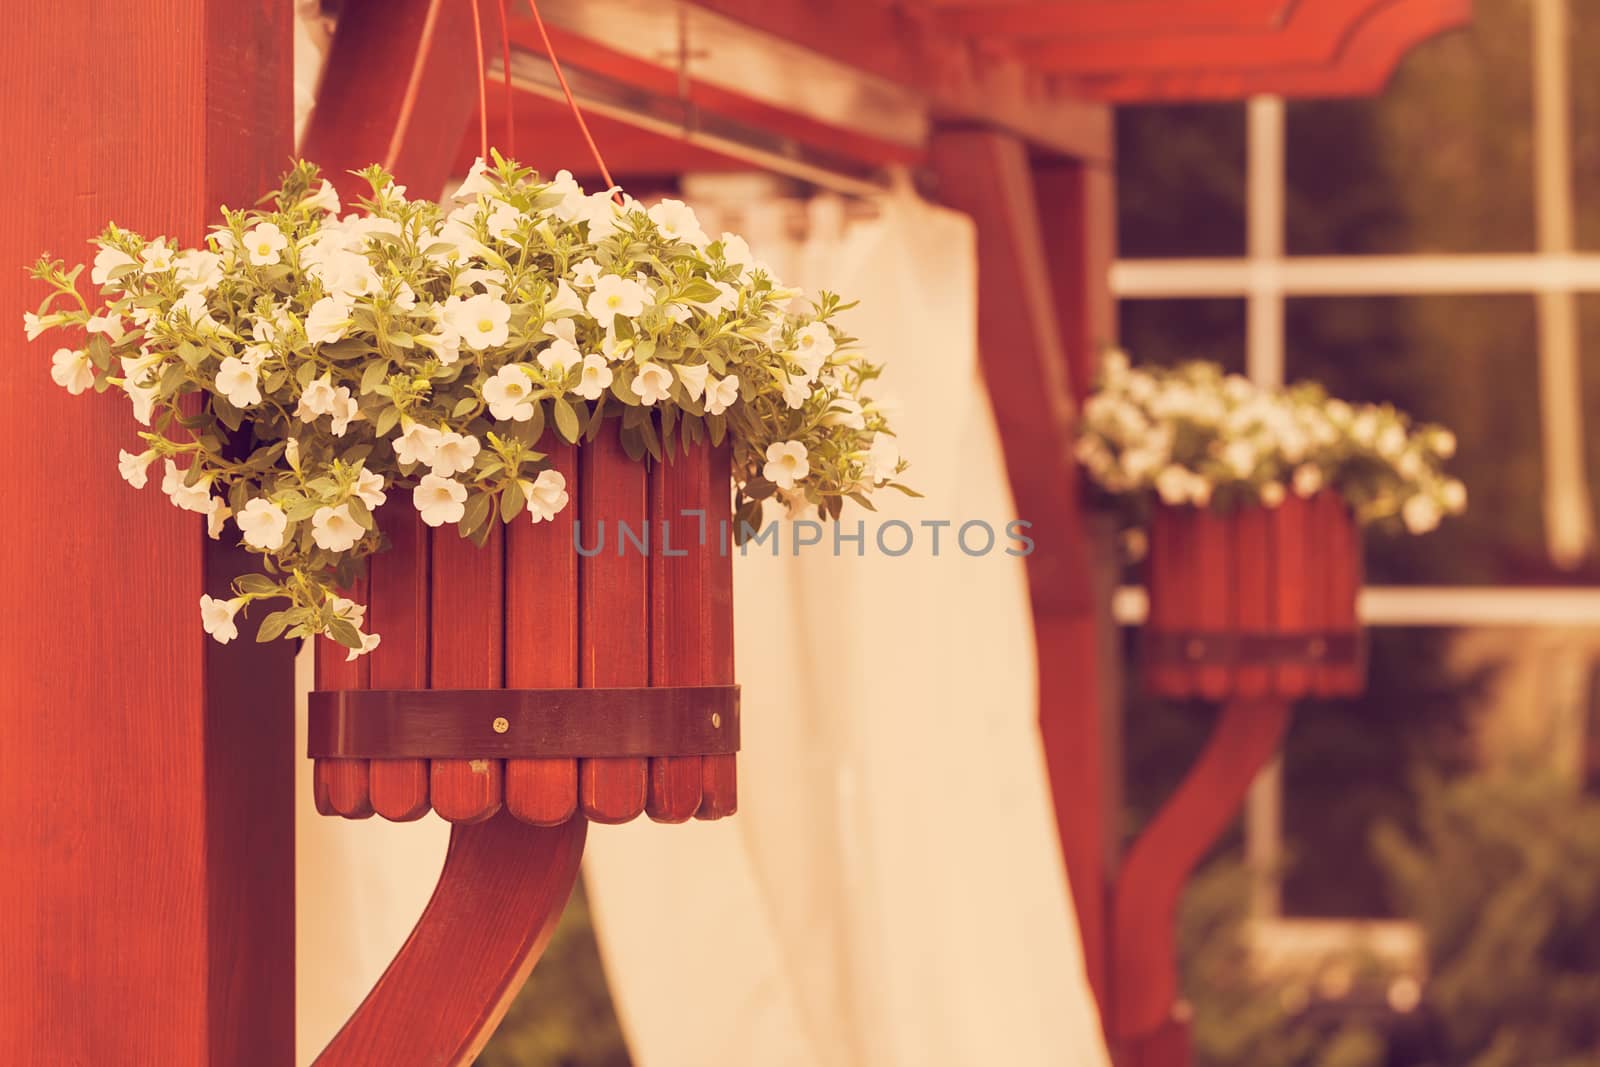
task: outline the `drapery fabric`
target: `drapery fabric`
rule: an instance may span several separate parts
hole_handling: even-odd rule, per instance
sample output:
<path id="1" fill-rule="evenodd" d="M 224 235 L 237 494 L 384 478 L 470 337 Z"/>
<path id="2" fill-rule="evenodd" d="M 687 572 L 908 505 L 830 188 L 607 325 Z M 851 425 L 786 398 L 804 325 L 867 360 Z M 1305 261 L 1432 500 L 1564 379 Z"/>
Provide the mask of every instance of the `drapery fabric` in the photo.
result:
<path id="1" fill-rule="evenodd" d="M 879 392 L 897 397 L 895 423 L 921 501 L 879 492 L 879 514 L 849 509 L 842 530 L 865 538 L 794 549 L 790 528 L 780 529 L 777 558 L 766 544 L 735 559 L 736 655 L 744 706 L 739 815 L 713 825 L 594 827 L 585 873 L 609 981 L 637 1067 L 1092 1067 L 1107 1063 L 1061 862 L 1038 734 L 1031 622 L 1019 539 L 1006 537 L 1012 510 L 997 435 L 977 365 L 974 232 L 968 219 L 922 202 L 907 188 L 878 202 L 876 220 L 846 224 L 841 201 L 813 199 L 801 239 L 781 203 L 752 204 L 732 216 L 785 281 L 861 299 L 838 323 L 888 369 Z"/>

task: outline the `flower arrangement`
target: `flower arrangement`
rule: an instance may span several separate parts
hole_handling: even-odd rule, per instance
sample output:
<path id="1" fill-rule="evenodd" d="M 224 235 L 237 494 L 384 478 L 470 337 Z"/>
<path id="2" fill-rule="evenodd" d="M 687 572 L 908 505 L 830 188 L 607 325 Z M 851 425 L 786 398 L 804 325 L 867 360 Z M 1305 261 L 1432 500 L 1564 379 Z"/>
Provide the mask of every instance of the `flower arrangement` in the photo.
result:
<path id="1" fill-rule="evenodd" d="M 1347 499 L 1359 523 L 1395 522 L 1416 535 L 1432 531 L 1447 514 L 1460 514 L 1466 507 L 1466 487 L 1441 469 L 1456 447 L 1455 435 L 1441 426 L 1416 425 L 1390 405 L 1354 405 L 1328 396 L 1323 386 L 1307 382 L 1276 391 L 1261 388 L 1240 375 L 1226 374 L 1216 363 L 1196 361 L 1169 368 L 1134 368 L 1124 353 L 1112 350 L 1103 359 L 1096 392 L 1086 403 L 1077 456 L 1099 487 L 1118 497 L 1155 495 L 1163 504 L 1223 508 L 1257 503 L 1274 508 L 1291 492 L 1307 498 L 1330 486 Z"/>
<path id="2" fill-rule="evenodd" d="M 536 446 L 549 426 L 567 443 L 592 439 L 612 423 L 630 457 L 662 461 L 673 448 L 730 439 L 734 456 L 737 526 L 757 522 L 766 499 L 838 517 L 846 497 L 870 508 L 869 492 L 890 485 L 905 466 L 883 414 L 862 390 L 879 374 L 832 321 L 847 305 L 825 292 L 805 311 L 737 235 L 709 239 L 686 204 L 667 199 L 647 209 L 614 189 L 587 195 L 564 170 L 550 181 L 497 155 L 477 162 L 449 206 L 413 200 L 378 166 L 360 172 L 372 189 L 358 212 L 341 217 L 339 195 L 311 164 L 298 163 L 258 210 L 224 211 L 201 249 L 110 227 L 100 237 L 90 276 L 101 298 L 91 305 L 76 289 L 82 267 L 43 257 L 33 271 L 53 291 L 24 322 L 30 340 L 49 329 L 82 329 L 83 341 L 53 354 L 53 379 L 74 394 L 117 387 L 131 400 L 143 445 L 118 456 L 122 477 L 141 489 L 159 462 L 162 489 L 177 507 L 205 515 L 214 538 L 231 522 L 262 568 L 237 580 L 231 599 L 202 598 L 202 624 L 220 642 L 237 636 L 236 613 L 258 599 L 288 601 L 261 621 L 258 640 L 326 634 L 358 656 L 380 640 L 362 629 L 365 608 L 337 594 L 384 540 L 372 514 L 394 494 L 408 492 L 423 521 L 483 543 L 494 522 L 548 521 L 569 503 L 565 480 Z"/>

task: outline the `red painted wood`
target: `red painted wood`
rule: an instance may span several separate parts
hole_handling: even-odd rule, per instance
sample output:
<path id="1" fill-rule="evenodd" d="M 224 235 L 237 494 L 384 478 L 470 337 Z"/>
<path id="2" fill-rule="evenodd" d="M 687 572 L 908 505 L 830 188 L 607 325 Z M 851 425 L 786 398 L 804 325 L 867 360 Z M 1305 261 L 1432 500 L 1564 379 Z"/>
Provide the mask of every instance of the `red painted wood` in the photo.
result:
<path id="1" fill-rule="evenodd" d="M 7 214 L 0 231 L 0 348 L 8 372 L 0 378 L 0 440 L 17 460 L 0 472 L 0 498 L 9 503 L 0 567 L 0 865 L 0 1058 L 6 1064 L 233 1063 L 290 1064 L 293 1038 L 293 678 L 288 646 L 257 645 L 248 619 L 235 643 L 218 647 L 200 631 L 197 602 L 203 592 L 225 597 L 227 578 L 250 563 L 227 547 L 209 544 L 197 517 L 174 510 L 155 485 L 137 493 L 115 476 L 116 450 L 139 448 L 125 396 L 68 396 L 47 374 L 52 349 L 79 342 L 54 333 L 29 344 L 16 326 L 45 293 L 22 269 L 45 250 L 74 262 L 93 256 L 87 240 L 114 218 L 120 225 L 197 244 L 220 203 L 249 203 L 270 186 L 291 151 L 290 9 L 275 3 L 190 0 L 149 7 L 68 0 L 23 0 L 7 5 L 0 59 L 5 141 L 14 151 L 0 178 Z"/>
<path id="2" fill-rule="evenodd" d="M 1107 37 L 1140 38 L 1156 33 L 1257 33 L 1281 27 L 1293 5 L 1292 0 L 1076 0 L 1069 2 L 1024 2 L 953 7 L 941 13 L 941 22 L 950 32 L 978 38 L 1004 38 L 1035 41 L 1059 38 L 1082 39 Z"/>
<path id="3" fill-rule="evenodd" d="M 369 559 L 368 625 L 383 636 L 380 645 L 368 654 L 370 686 L 381 689 L 411 689 L 428 687 L 431 534 L 403 491 L 380 509 L 377 518 L 390 546 Z M 411 822 L 430 811 L 428 763 L 424 759 L 374 760 L 369 776 L 373 809 L 386 819 Z"/>
<path id="4" fill-rule="evenodd" d="M 365 1067 L 376 1064 L 424 1064 L 460 1067 L 471 1063 L 485 1044 L 546 946 L 576 879 L 587 825 L 580 817 L 553 828 L 529 826 L 503 812 L 483 823 L 455 826 L 437 889 L 410 937 L 356 1013 L 314 1063 L 321 1067 Z"/>
<path id="5" fill-rule="evenodd" d="M 313 766 L 314 795 L 320 808 L 325 805 L 330 813 L 358 819 L 373 815 L 368 761 L 363 759 L 317 759 Z M 315 688 L 325 690 L 362 689 L 368 687 L 370 665 L 363 656 L 350 661 L 347 649 L 326 638 L 318 638 L 314 645 Z M 366 603 L 366 584 L 365 579 L 341 594 L 359 603 Z"/>
<path id="6" fill-rule="evenodd" d="M 431 601 L 431 679 L 433 688 L 501 688 L 504 683 L 504 562 L 503 527 L 496 525 L 482 548 L 459 536 L 453 527 L 441 527 L 432 538 Z M 450 822 L 477 822 L 488 818 L 498 811 L 503 801 L 503 761 L 496 759 L 434 759 L 430 765 L 430 799 L 434 811 Z"/>
<path id="7" fill-rule="evenodd" d="M 540 448 L 550 449 L 551 465 L 566 478 L 570 504 L 552 520 L 534 524 L 524 516 L 516 519 L 506 535 L 506 685 L 511 688 L 575 687 L 578 683 L 578 556 L 572 539 L 580 494 L 577 450 L 549 433 Z M 576 759 L 512 759 L 505 761 L 505 795 L 507 808 L 521 820 L 540 825 L 556 825 L 572 817 L 577 810 L 578 764 Z"/>
<path id="8" fill-rule="evenodd" d="M 1187 548 L 1192 557 L 1190 566 L 1196 584 L 1191 603 L 1196 631 L 1205 634 L 1232 634 L 1236 627 L 1235 598 L 1236 594 L 1233 525 L 1232 517 L 1219 514 L 1207 508 L 1192 509 L 1189 519 L 1192 542 Z M 1210 700 L 1221 700 L 1231 695 L 1233 687 L 1233 669 L 1225 663 L 1212 663 L 1191 668 L 1198 694 Z"/>
<path id="9" fill-rule="evenodd" d="M 1080 406 L 1091 392 L 1101 354 L 1115 340 L 1115 308 L 1105 285 L 1114 255 L 1115 233 L 1110 221 L 1116 217 L 1114 172 L 1110 162 L 1047 158 L 1032 164 L 1037 206 L 1049 269 L 1050 288 L 1067 361 L 1069 388 Z"/>
<path id="10" fill-rule="evenodd" d="M 1278 633 L 1292 634 L 1309 632 L 1313 627 L 1308 586 L 1313 559 L 1310 553 L 1310 503 L 1291 493 L 1281 506 L 1272 511 L 1272 541 L 1276 572 L 1275 618 Z M 1284 699 L 1295 700 L 1307 694 L 1311 683 L 1311 669 L 1303 664 L 1283 664 L 1276 667 L 1276 694 Z"/>
<path id="11" fill-rule="evenodd" d="M 1271 633 L 1274 625 L 1274 582 L 1275 578 L 1271 533 L 1271 509 L 1254 506 L 1241 509 L 1233 519 L 1235 571 L 1236 627 L 1241 634 Z M 1242 699 L 1260 698 L 1272 693 L 1273 669 L 1263 665 L 1242 665 L 1236 669 L 1233 694 Z"/>
<path id="12" fill-rule="evenodd" d="M 1349 507 L 1337 493 L 1327 492 L 1314 500 L 1316 522 L 1320 539 L 1320 564 L 1317 575 L 1320 587 L 1320 610 L 1324 628 L 1330 632 L 1355 632 L 1360 628 L 1357 616 L 1357 598 L 1361 581 L 1361 549 L 1359 533 Z M 1316 692 L 1323 696 L 1345 695 L 1360 690 L 1363 670 L 1357 662 L 1331 663 L 1319 669 L 1316 678 Z"/>
<path id="13" fill-rule="evenodd" d="M 648 558 L 634 543 L 625 539 L 627 529 L 640 536 L 647 530 L 648 514 L 645 465 L 628 458 L 621 444 L 614 419 L 579 450 L 582 539 L 587 551 L 603 538 L 603 549 L 580 560 L 580 680 L 585 687 L 642 686 L 649 684 L 648 591 Z M 579 769 L 579 800 L 581 812 L 596 822 L 611 823 L 627 822 L 644 812 L 647 787 L 647 760 L 632 758 L 582 759 Z"/>
<path id="14" fill-rule="evenodd" d="M 1184 545 L 1188 514 L 1187 510 L 1162 506 L 1154 509 L 1149 526 L 1149 552 L 1145 569 L 1145 580 L 1148 603 L 1146 626 L 1154 632 L 1176 632 L 1191 626 L 1186 614 L 1192 602 L 1191 593 L 1181 584 L 1189 572 L 1184 563 Z M 1191 691 L 1189 672 L 1181 664 L 1165 658 L 1143 663 L 1143 675 L 1147 689 L 1157 695 L 1179 698 L 1188 696 Z"/>
<path id="15" fill-rule="evenodd" d="M 1185 1019 L 1173 1018 L 1154 1030 L 1123 1042 L 1115 1049 L 1114 1060 L 1116 1067 L 1188 1067 L 1192 1060 L 1189 1024 Z"/>
<path id="16" fill-rule="evenodd" d="M 711 608 L 705 597 L 706 576 L 717 550 L 714 534 L 707 537 L 704 522 L 710 487 L 710 449 L 708 445 L 693 446 L 687 454 L 673 450 L 665 463 L 655 464 L 650 471 L 649 502 L 653 541 L 650 562 L 650 684 L 656 686 L 697 685 L 710 683 L 709 615 Z M 701 806 L 702 757 L 658 757 L 649 760 L 646 811 L 654 821 L 674 823 L 689 820 Z"/>
<path id="17" fill-rule="evenodd" d="M 1175 923 L 1177 903 L 1189 874 L 1237 814 L 1253 778 L 1278 749 L 1289 721 L 1290 705 L 1286 701 L 1269 699 L 1261 701 L 1234 700 L 1225 706 L 1211 739 L 1186 778 L 1133 844 L 1116 881 L 1112 918 L 1113 956 L 1112 1034 L 1119 1042 L 1149 1035 L 1168 1023 L 1177 999 Z"/>
<path id="18" fill-rule="evenodd" d="M 705 470 L 709 486 L 705 497 L 708 547 L 715 546 L 715 554 L 708 553 L 702 577 L 703 587 L 707 682 L 713 684 L 734 684 L 735 676 L 732 557 L 733 550 L 731 491 L 732 447 L 726 444 L 712 450 Z M 737 755 L 709 755 L 702 759 L 701 802 L 695 816 L 700 819 L 715 819 L 734 815 L 737 809 Z"/>

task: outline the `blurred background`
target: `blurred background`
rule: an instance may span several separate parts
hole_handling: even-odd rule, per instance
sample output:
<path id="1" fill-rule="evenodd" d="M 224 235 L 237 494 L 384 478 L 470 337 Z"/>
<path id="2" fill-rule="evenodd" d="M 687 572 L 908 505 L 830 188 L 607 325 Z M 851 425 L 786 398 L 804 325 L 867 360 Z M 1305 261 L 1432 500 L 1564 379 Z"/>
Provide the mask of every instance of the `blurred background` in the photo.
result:
<path id="1" fill-rule="evenodd" d="M 1386 401 L 1455 429 L 1462 445 L 1452 468 L 1471 488 L 1471 509 L 1430 538 L 1368 538 L 1370 681 L 1364 697 L 1302 706 L 1281 760 L 1255 784 L 1243 824 L 1220 845 L 1188 890 L 1182 923 L 1183 967 L 1199 1062 L 1217 1067 L 1519 1067 L 1600 1064 L 1600 574 L 1593 543 L 1600 438 L 1585 422 L 1600 404 L 1600 84 L 1587 73 L 1600 48 L 1600 24 L 1574 2 L 1566 20 L 1537 0 L 1476 0 L 1472 26 L 1418 47 L 1381 96 L 1364 100 L 1124 107 L 1116 113 L 1118 261 L 1113 271 L 1122 345 L 1140 362 L 1210 358 L 1265 383 L 1315 377 L 1349 400 Z M 628 1062 L 581 897 L 480 1063 L 621 1067 Z M 1207 707 L 1145 700 L 1129 685 L 1124 726 L 1127 832 L 1130 839 L 1189 766 L 1216 713 Z M 1141 601 L 1128 589 L 1115 602 L 1130 657 Z M 716 207 L 716 187 L 702 189 L 701 208 Z M 804 189 L 763 190 L 799 202 Z"/>

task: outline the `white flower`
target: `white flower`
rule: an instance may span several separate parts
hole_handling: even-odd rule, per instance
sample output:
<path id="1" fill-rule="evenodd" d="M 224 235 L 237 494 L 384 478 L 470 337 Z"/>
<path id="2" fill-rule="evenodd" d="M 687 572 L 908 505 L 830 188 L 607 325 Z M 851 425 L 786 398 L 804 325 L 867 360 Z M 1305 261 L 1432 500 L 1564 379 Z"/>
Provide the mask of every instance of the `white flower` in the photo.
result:
<path id="1" fill-rule="evenodd" d="M 71 395 L 80 395 L 94 385 L 93 366 L 86 352 L 62 347 L 53 354 L 51 375 L 56 384 L 66 388 Z"/>
<path id="2" fill-rule="evenodd" d="M 836 396 L 830 400 L 828 410 L 821 421 L 821 426 L 841 426 L 858 430 L 865 429 L 864 415 L 860 403 L 847 396 Z"/>
<path id="3" fill-rule="evenodd" d="M 531 521 L 535 524 L 552 519 L 567 506 L 569 499 L 564 475 L 552 468 L 541 472 L 533 482 L 524 481 L 522 485 Z"/>
<path id="4" fill-rule="evenodd" d="M 180 253 L 175 260 L 176 270 L 175 277 L 186 290 L 207 293 L 221 281 L 223 274 L 222 261 L 220 256 L 210 251 L 191 249 Z"/>
<path id="5" fill-rule="evenodd" d="M 1460 480 L 1450 479 L 1445 481 L 1440 488 L 1439 497 L 1444 508 L 1451 514 L 1460 514 L 1465 511 L 1467 504 L 1467 491 L 1465 486 Z"/>
<path id="6" fill-rule="evenodd" d="M 718 240 L 722 246 L 724 262 L 730 265 L 737 266 L 746 271 L 755 266 L 756 262 L 747 241 L 739 235 L 723 231 Z"/>
<path id="7" fill-rule="evenodd" d="M 813 322 L 795 333 L 793 341 L 797 361 L 806 369 L 808 374 L 814 375 L 835 350 L 836 344 L 826 324 L 821 322 Z"/>
<path id="8" fill-rule="evenodd" d="M 417 335 L 416 342 L 434 353 L 440 363 L 447 366 L 459 360 L 461 339 L 453 330 L 441 323 L 436 333 Z"/>
<path id="9" fill-rule="evenodd" d="M 329 296 L 320 299 L 314 303 L 306 317 L 304 327 L 307 339 L 312 344 L 332 343 L 340 340 L 351 323 L 350 308 L 335 297 Z"/>
<path id="10" fill-rule="evenodd" d="M 47 317 L 43 320 L 33 312 L 24 312 L 23 319 L 26 339 L 31 342 L 54 324 L 57 317 L 53 315 Z"/>
<path id="11" fill-rule="evenodd" d="M 1403 427 L 1392 422 L 1382 430 L 1377 439 L 1376 444 L 1377 451 L 1382 455 L 1392 460 L 1399 456 L 1404 451 L 1407 441 L 1407 436 Z"/>
<path id="12" fill-rule="evenodd" d="M 593 258 L 586 258 L 571 268 L 572 284 L 586 289 L 594 287 L 603 269 Z"/>
<path id="13" fill-rule="evenodd" d="M 454 432 L 445 432 L 439 436 L 430 465 L 434 475 L 446 476 L 470 470 L 481 448 L 480 443 L 475 437 Z"/>
<path id="14" fill-rule="evenodd" d="M 1438 526 L 1442 518 L 1442 512 L 1438 503 L 1430 496 L 1420 493 L 1412 496 L 1405 501 L 1401 513 L 1405 526 L 1411 533 L 1420 535 L 1430 532 Z"/>
<path id="15" fill-rule="evenodd" d="M 373 634 L 361 634 L 361 647 L 348 650 L 346 662 L 355 661 L 359 656 L 368 654 L 380 645 L 381 639 L 381 634 L 371 633 Z"/>
<path id="16" fill-rule="evenodd" d="M 517 228 L 523 217 L 515 206 L 501 200 L 493 200 L 484 221 L 485 228 L 491 236 L 503 240 Z"/>
<path id="17" fill-rule="evenodd" d="M 184 295 L 172 304 L 167 317 L 169 322 L 177 323 L 185 319 L 197 329 L 209 332 L 215 332 L 220 326 L 211 315 L 206 295 L 199 289 L 185 290 Z"/>
<path id="18" fill-rule="evenodd" d="M 325 289 L 338 302 L 345 303 L 358 297 L 375 295 L 382 289 L 382 281 L 365 254 L 341 248 L 335 248 L 307 267 L 307 273 L 322 282 Z"/>
<path id="19" fill-rule="evenodd" d="M 1455 454 L 1457 447 L 1457 438 L 1450 430 L 1442 428 L 1435 428 L 1429 437 L 1432 449 L 1437 456 L 1443 459 L 1449 459 Z"/>
<path id="20" fill-rule="evenodd" d="M 583 302 L 571 285 L 564 279 L 558 280 L 556 295 L 546 305 L 546 314 L 552 316 L 563 314 L 575 315 L 583 312 L 584 308 Z M 549 323 L 545 328 L 549 330 Z"/>
<path id="21" fill-rule="evenodd" d="M 94 284 L 103 286 L 110 281 L 112 272 L 125 267 L 137 266 L 137 262 L 132 256 L 118 249 L 108 246 L 101 246 L 100 251 L 95 256 L 90 278 Z"/>
<path id="22" fill-rule="evenodd" d="M 1286 497 L 1286 490 L 1281 482 L 1271 481 L 1262 485 L 1259 490 L 1259 500 L 1266 508 L 1275 508 L 1282 504 Z"/>
<path id="23" fill-rule="evenodd" d="M 204 631 L 219 643 L 225 644 L 239 636 L 235 616 L 244 603 L 244 599 L 219 600 L 203 594 L 199 601 Z"/>
<path id="24" fill-rule="evenodd" d="M 155 384 L 144 386 L 137 385 L 128 380 L 123 387 L 131 402 L 135 419 L 143 425 L 149 426 L 159 389 Z"/>
<path id="25" fill-rule="evenodd" d="M 547 374 L 558 379 L 563 378 L 570 369 L 582 362 L 582 355 L 572 343 L 564 339 L 556 339 L 548 347 L 538 354 L 537 361 Z"/>
<path id="26" fill-rule="evenodd" d="M 269 222 L 262 222 L 244 233 L 241 242 L 251 264 L 258 266 L 267 266 L 279 263 L 282 251 L 287 247 L 288 240 L 276 224 Z"/>
<path id="27" fill-rule="evenodd" d="M 147 468 L 157 455 L 152 449 L 139 454 L 134 454 L 119 449 L 118 460 L 119 475 L 135 489 L 143 489 L 147 483 Z"/>
<path id="28" fill-rule="evenodd" d="M 713 415 L 722 414 L 725 410 L 738 400 L 740 394 L 739 381 L 736 375 L 729 375 L 723 378 L 709 381 L 706 392 L 705 413 Z"/>
<path id="29" fill-rule="evenodd" d="M 631 319 L 642 313 L 648 293 L 637 281 L 613 275 L 605 275 L 598 279 L 585 304 L 587 313 L 609 329 L 616 315 Z"/>
<path id="30" fill-rule="evenodd" d="M 798 410 L 804 406 L 812 392 L 811 383 L 805 378 L 788 378 L 782 391 L 785 402 L 789 408 Z"/>
<path id="31" fill-rule="evenodd" d="M 337 437 L 341 437 L 347 432 L 350 422 L 360 419 L 359 404 L 356 398 L 352 396 L 348 387 L 342 386 L 336 390 L 332 408 L 331 432 Z"/>
<path id="32" fill-rule="evenodd" d="M 305 198 L 303 204 L 308 207 L 320 208 L 329 215 L 337 215 L 341 209 L 340 199 L 336 189 L 327 179 L 323 179 L 317 192 Z"/>
<path id="33" fill-rule="evenodd" d="M 359 522 L 350 515 L 348 503 L 334 507 L 326 506 L 319 507 L 312 517 L 313 540 L 318 547 L 331 552 L 344 552 L 356 544 L 366 532 Z"/>
<path id="34" fill-rule="evenodd" d="M 564 221 L 573 221 L 577 219 L 585 206 L 586 198 L 582 190 L 569 171 L 563 169 L 558 172 L 547 188 L 547 192 L 560 194 L 563 199 L 550 210 L 556 217 Z"/>
<path id="35" fill-rule="evenodd" d="M 679 378 L 682 382 L 690 398 L 697 401 L 704 395 L 707 385 L 710 372 L 709 365 L 705 364 L 690 366 L 679 364 L 675 368 Z"/>
<path id="36" fill-rule="evenodd" d="M 573 391 L 586 400 L 597 400 L 613 381 L 613 373 L 602 356 L 594 354 L 584 356 L 580 381 Z"/>
<path id="37" fill-rule="evenodd" d="M 720 295 L 709 301 L 700 302 L 698 305 L 706 315 L 714 317 L 722 313 L 736 308 L 739 300 L 739 291 L 731 285 L 721 281 L 712 283 Z"/>
<path id="38" fill-rule="evenodd" d="M 171 459 L 166 459 L 162 488 L 174 505 L 182 509 L 200 514 L 209 514 L 211 509 L 210 498 L 210 476 L 204 477 L 194 485 L 186 485 L 185 481 L 188 471 L 178 469 Z"/>
<path id="39" fill-rule="evenodd" d="M 625 198 L 623 206 L 616 204 L 612 196 L 614 189 L 590 194 L 574 207 L 574 217 L 587 223 L 589 242 L 598 243 L 616 234 L 619 220 L 625 212 L 636 205 L 630 198 Z"/>
<path id="40" fill-rule="evenodd" d="M 489 178 L 487 162 L 481 157 L 476 158 L 465 179 L 452 195 L 452 199 L 459 201 L 473 200 L 479 196 L 489 196 L 497 191 L 497 185 Z"/>
<path id="41" fill-rule="evenodd" d="M 464 300 L 453 298 L 446 303 L 442 319 L 443 325 L 460 337 L 463 343 L 476 350 L 502 345 L 507 341 L 510 307 L 503 300 L 488 294 L 476 294 Z"/>
<path id="42" fill-rule="evenodd" d="M 213 540 L 218 540 L 225 528 L 226 519 L 233 513 L 221 497 L 212 497 L 210 501 L 210 509 L 207 513 L 207 529 L 208 537 Z"/>
<path id="43" fill-rule="evenodd" d="M 387 498 L 385 491 L 386 484 L 383 478 L 375 472 L 362 469 L 352 487 L 352 491 L 369 509 L 376 509 L 385 503 Z"/>
<path id="44" fill-rule="evenodd" d="M 101 334 L 110 338 L 112 342 L 119 341 L 125 332 L 125 328 L 119 315 L 112 313 L 111 314 L 91 316 L 85 326 L 86 334 Z"/>
<path id="45" fill-rule="evenodd" d="M 532 390 L 532 381 L 521 365 L 509 364 L 503 367 L 483 385 L 483 397 L 488 402 L 491 416 L 499 421 L 529 421 L 533 416 L 534 404 L 530 397 Z"/>
<path id="46" fill-rule="evenodd" d="M 658 402 L 669 398 L 672 381 L 672 375 L 666 368 L 658 364 L 648 363 L 639 369 L 637 374 L 630 384 L 630 389 L 644 405 L 651 406 Z"/>
<path id="47" fill-rule="evenodd" d="M 807 447 L 799 441 L 773 442 L 766 449 L 766 462 L 763 468 L 763 476 L 781 489 L 790 490 L 810 473 Z"/>
<path id="48" fill-rule="evenodd" d="M 282 547 L 288 525 L 287 515 L 281 508 L 267 499 L 258 497 L 250 500 L 234 517 L 246 545 L 259 550 L 275 551 Z"/>
<path id="49" fill-rule="evenodd" d="M 1249 476 L 1255 469 L 1259 458 L 1255 444 L 1249 440 L 1233 440 L 1222 447 L 1220 459 L 1236 476 L 1241 478 Z"/>
<path id="50" fill-rule="evenodd" d="M 1320 468 L 1310 464 L 1298 467 L 1293 476 L 1293 488 L 1297 496 L 1308 499 L 1320 491 L 1324 482 L 1323 474 Z"/>
<path id="51" fill-rule="evenodd" d="M 318 417 L 325 414 L 333 414 L 339 401 L 338 391 L 332 386 L 329 372 L 309 383 L 302 392 L 295 412 L 302 421 L 313 422 Z M 347 395 L 349 390 L 345 387 L 340 387 Z"/>
<path id="52" fill-rule="evenodd" d="M 436 527 L 460 521 L 464 514 L 467 492 L 464 486 L 452 479 L 433 474 L 424 475 L 413 492 L 413 503 L 425 523 L 430 526 Z"/>
<path id="53" fill-rule="evenodd" d="M 216 374 L 215 387 L 233 406 L 241 409 L 253 406 L 262 402 L 256 367 L 230 355 L 222 361 Z"/>
<path id="54" fill-rule="evenodd" d="M 367 607 L 345 597 L 336 595 L 329 599 L 328 606 L 332 611 L 333 615 L 348 622 L 353 626 L 358 628 L 364 624 Z"/>
<path id="55" fill-rule="evenodd" d="M 162 273 L 172 270 L 174 264 L 173 253 L 163 237 L 149 244 L 140 252 L 143 272 L 147 274 Z"/>
<path id="56" fill-rule="evenodd" d="M 894 476 L 900 460 L 898 442 L 886 433 L 879 433 L 874 438 L 867 455 L 865 472 L 867 477 L 874 482 L 886 480 Z"/>
<path id="57" fill-rule="evenodd" d="M 709 241 L 692 209 L 682 201 L 674 199 L 663 199 L 648 210 L 647 214 L 664 236 L 686 242 L 698 248 L 704 247 Z"/>
<path id="58" fill-rule="evenodd" d="M 420 463 L 431 466 L 442 437 L 441 431 L 414 422 L 401 436 L 391 443 L 400 464 Z"/>

